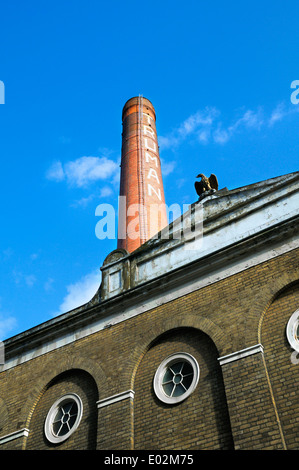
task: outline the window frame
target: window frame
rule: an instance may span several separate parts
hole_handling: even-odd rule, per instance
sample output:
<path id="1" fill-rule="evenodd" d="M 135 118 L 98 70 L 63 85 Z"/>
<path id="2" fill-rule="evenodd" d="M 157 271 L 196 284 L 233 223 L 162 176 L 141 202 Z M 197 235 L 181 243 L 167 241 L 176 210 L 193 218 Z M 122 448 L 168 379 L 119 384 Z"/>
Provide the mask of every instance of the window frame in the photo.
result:
<path id="1" fill-rule="evenodd" d="M 80 423 L 83 413 L 83 404 L 81 398 L 77 394 L 73 393 L 69 393 L 60 397 L 60 398 L 55 401 L 48 412 L 45 422 L 44 427 L 44 432 L 46 437 L 48 441 L 54 444 L 58 444 L 68 439 L 78 427 Z M 75 402 L 78 408 L 78 413 L 74 423 L 71 428 L 66 434 L 59 436 L 56 435 L 53 430 L 53 422 L 56 415 L 60 407 L 65 403 L 71 400 Z"/>
<path id="2" fill-rule="evenodd" d="M 166 357 L 161 363 L 156 371 L 153 381 L 153 385 L 154 391 L 158 399 L 163 402 L 167 404 L 175 404 L 179 403 L 183 401 L 191 395 L 197 386 L 200 374 L 200 369 L 197 361 L 191 354 L 184 352 L 177 352 Z M 186 362 L 192 366 L 193 372 L 193 378 L 191 383 L 187 390 L 181 395 L 175 397 L 167 395 L 163 389 L 162 384 L 163 379 L 166 372 L 169 367 L 173 364 L 178 362 Z"/>
<path id="3" fill-rule="evenodd" d="M 297 335 L 297 332 L 299 324 L 299 309 L 297 309 L 291 316 L 287 324 L 286 330 L 286 334 L 288 341 L 290 345 L 295 351 L 299 352 L 299 339 Z"/>

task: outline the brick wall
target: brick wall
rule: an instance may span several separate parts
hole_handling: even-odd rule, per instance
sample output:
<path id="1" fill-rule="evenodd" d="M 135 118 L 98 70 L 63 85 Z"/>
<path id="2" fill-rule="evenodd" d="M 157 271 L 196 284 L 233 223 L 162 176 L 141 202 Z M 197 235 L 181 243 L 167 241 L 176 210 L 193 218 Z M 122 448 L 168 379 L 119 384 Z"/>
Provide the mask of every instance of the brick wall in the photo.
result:
<path id="1" fill-rule="evenodd" d="M 17 366 L 0 374 L 0 437 L 24 428 L 29 428 L 29 436 L 13 440 L 0 448 L 44 448 L 49 445 L 43 438 L 43 423 L 49 408 L 61 393 L 76 391 L 84 397 L 86 414 L 74 435 L 56 448 L 89 448 L 97 445 L 97 449 L 166 448 L 216 449 L 233 447 L 241 449 L 263 449 L 298 448 L 298 433 L 295 429 L 299 416 L 296 388 L 299 366 L 290 362 L 290 350 L 285 335 L 286 322 L 298 305 L 298 291 L 293 282 L 299 279 L 298 266 L 298 249 L 232 276 L 144 313 Z M 154 373 L 164 356 L 180 349 L 189 352 L 197 358 L 201 371 L 199 382 L 195 392 L 184 402 L 172 407 L 161 404 L 153 394 L 152 383 Z M 261 353 L 219 367 L 218 357 L 236 352 L 261 342 L 264 348 L 264 359 Z M 135 397 L 98 409 L 95 402 L 128 390 L 134 390 Z M 60 375 L 65 371 L 70 371 L 69 375 Z"/>
<path id="2" fill-rule="evenodd" d="M 299 366 L 298 355 L 294 357 L 294 353 L 287 340 L 285 332 L 288 321 L 293 312 L 297 310 L 299 306 L 299 284 L 294 285 L 281 291 L 263 317 L 261 332 L 261 341 L 265 348 L 265 363 L 269 379 L 269 383 L 275 404 L 282 435 L 287 449 L 299 449 Z"/>
<path id="3" fill-rule="evenodd" d="M 232 449 L 233 445 L 222 377 L 215 346 L 206 335 L 190 328 L 183 328 L 166 333 L 153 344 L 143 358 L 137 372 L 135 382 L 134 419 L 135 449 L 175 449 L 179 450 L 190 449 Z M 186 352 L 192 355 L 197 360 L 200 370 L 199 383 L 194 392 L 184 401 L 176 405 L 163 404 L 155 395 L 153 389 L 153 378 L 157 369 L 164 358 L 178 352 Z"/>
<path id="4" fill-rule="evenodd" d="M 58 449 L 65 450 L 77 448 L 77 450 L 84 449 L 96 449 L 97 421 L 97 412 L 96 408 L 97 392 L 93 379 L 89 375 L 82 371 L 78 370 L 72 370 L 58 376 L 44 391 L 35 408 L 30 423 L 30 431 L 27 442 L 27 450 L 35 449 L 44 450 Z M 54 402 L 62 396 L 71 392 L 79 395 L 83 404 L 83 415 L 79 426 L 75 432 L 64 442 L 58 445 L 49 443 L 44 434 L 44 423 L 49 410 Z"/>

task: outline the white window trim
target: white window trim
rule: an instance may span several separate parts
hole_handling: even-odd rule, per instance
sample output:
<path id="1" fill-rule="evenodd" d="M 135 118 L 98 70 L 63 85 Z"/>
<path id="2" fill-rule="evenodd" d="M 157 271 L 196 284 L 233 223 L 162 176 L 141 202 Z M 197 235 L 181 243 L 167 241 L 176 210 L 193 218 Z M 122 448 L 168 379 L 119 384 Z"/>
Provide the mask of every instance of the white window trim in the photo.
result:
<path id="1" fill-rule="evenodd" d="M 292 315 L 289 320 L 286 329 L 286 333 L 288 341 L 290 345 L 295 351 L 299 352 L 299 340 L 296 333 L 299 321 L 299 309 L 297 309 Z"/>
<path id="2" fill-rule="evenodd" d="M 163 402 L 167 404 L 176 404 L 185 400 L 195 389 L 198 383 L 200 373 L 200 369 L 198 364 L 195 358 L 191 355 L 187 353 L 183 352 L 179 352 L 169 356 L 164 359 L 158 368 L 155 374 L 153 382 L 153 386 L 156 396 Z M 170 397 L 163 392 L 162 384 L 162 380 L 167 368 L 170 364 L 179 361 L 186 361 L 192 366 L 193 370 L 193 379 L 191 384 L 187 391 L 181 395 L 177 397 Z"/>
<path id="3" fill-rule="evenodd" d="M 61 396 L 58 400 L 56 400 L 53 404 L 49 411 L 45 421 L 44 430 L 47 439 L 52 443 L 57 444 L 62 442 L 69 438 L 72 433 L 77 429 L 80 423 L 82 417 L 83 411 L 83 405 L 81 400 L 79 396 L 73 393 Z M 74 424 L 68 433 L 64 435 L 60 436 L 56 436 L 52 430 L 52 423 L 55 416 L 60 405 L 64 402 L 71 399 L 75 401 L 78 407 L 78 414 Z"/>

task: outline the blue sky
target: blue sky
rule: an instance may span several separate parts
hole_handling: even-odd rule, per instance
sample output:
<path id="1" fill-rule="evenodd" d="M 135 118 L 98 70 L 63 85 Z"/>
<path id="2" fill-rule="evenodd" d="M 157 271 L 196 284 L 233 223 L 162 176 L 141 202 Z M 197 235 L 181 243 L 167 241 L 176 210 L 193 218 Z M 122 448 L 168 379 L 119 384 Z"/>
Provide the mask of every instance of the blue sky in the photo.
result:
<path id="1" fill-rule="evenodd" d="M 163 167 L 166 204 L 188 204 L 197 200 L 193 185 L 198 172 L 217 175 L 220 187 L 232 189 L 298 170 L 299 106 L 291 102 L 291 83 L 299 78 L 298 1 L 230 1 L 122 1 L 12 0 L 1 3 L 0 56 L 0 80 L 5 84 L 5 104 L 0 105 L 0 149 L 1 161 L 0 184 L 1 231 L 0 246 L 0 340 L 10 337 L 84 303 L 92 297 L 100 282 L 100 266 L 109 252 L 116 248 L 116 240 L 100 240 L 95 236 L 96 207 L 103 202 L 117 206 L 121 141 L 121 109 L 129 98 L 140 94 L 152 101 L 157 113 L 157 128 Z"/>

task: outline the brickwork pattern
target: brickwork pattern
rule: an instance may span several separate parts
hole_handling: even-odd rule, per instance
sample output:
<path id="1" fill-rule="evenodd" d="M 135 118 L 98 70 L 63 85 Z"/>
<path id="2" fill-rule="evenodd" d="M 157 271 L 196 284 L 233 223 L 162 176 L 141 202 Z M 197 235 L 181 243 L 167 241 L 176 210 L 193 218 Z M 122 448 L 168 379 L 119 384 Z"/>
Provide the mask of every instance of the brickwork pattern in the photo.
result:
<path id="1" fill-rule="evenodd" d="M 289 344 L 285 333 L 287 324 L 290 317 L 299 308 L 299 285 L 295 284 L 288 289 L 283 290 L 277 297 L 266 313 L 262 325 L 262 331 L 261 340 L 265 348 L 265 360 L 271 387 L 279 419 L 286 448 L 292 450 L 299 450 L 299 402 L 298 398 L 299 392 L 299 361 L 293 350 Z"/>
<path id="2" fill-rule="evenodd" d="M 124 248 L 131 252 L 135 250 L 144 242 L 156 234 L 167 225 L 167 219 L 165 205 L 165 200 L 156 129 L 156 120 L 155 111 L 150 101 L 144 98 L 140 99 L 136 97 L 129 100 L 125 105 L 123 111 L 122 155 L 121 162 L 120 196 L 126 196 L 126 214 L 121 213 L 119 223 L 128 236 L 118 239 L 118 248 Z M 151 204 L 154 204 L 154 210 L 151 212 Z M 151 187 L 150 193 L 148 189 L 149 183 Z M 157 214 L 157 217 L 152 217 L 153 213 Z M 158 212 L 157 205 L 161 205 Z"/>
<path id="3" fill-rule="evenodd" d="M 166 450 L 175 449 L 179 450 L 190 449 L 232 449 L 233 445 L 221 371 L 217 358 L 217 352 L 211 340 L 205 335 L 192 329 L 178 329 L 163 335 L 149 350 L 139 366 L 135 382 L 134 420 L 135 442 L 135 449 L 162 449 Z M 153 390 L 153 378 L 157 369 L 164 358 L 178 352 L 186 352 L 192 355 L 197 360 L 200 370 L 199 382 L 193 393 L 184 401 L 176 405 L 169 405 L 162 402 L 157 398 Z"/>
<path id="4" fill-rule="evenodd" d="M 74 449 L 79 450 L 96 449 L 96 444 L 97 426 L 96 399 L 97 395 L 95 385 L 93 379 L 83 372 L 74 370 L 61 375 L 52 383 L 48 387 L 42 395 L 34 411 L 30 425 L 30 431 L 26 448 L 29 450 L 35 449 L 44 450 L 57 450 L 55 449 L 65 450 Z M 71 436 L 65 441 L 58 445 L 50 443 L 46 438 L 44 434 L 44 423 L 49 410 L 54 402 L 62 396 L 69 393 L 75 393 L 79 395 L 83 403 L 83 415 L 79 426 Z"/>
<path id="5" fill-rule="evenodd" d="M 29 438 L 15 440 L 0 448 L 44 448 L 43 425 L 46 414 L 58 395 L 66 390 L 66 380 L 55 382 L 55 378 L 65 371 L 80 370 L 81 381 L 69 380 L 68 393 L 81 387 L 87 401 L 86 378 L 93 381 L 94 397 L 84 409 L 91 411 L 71 439 L 56 448 L 89 448 L 92 443 L 82 436 L 97 434 L 97 448 L 126 449 L 158 446 L 162 448 L 223 448 L 229 445 L 228 420 L 219 412 L 226 409 L 224 394 L 229 412 L 232 440 L 238 448 L 278 449 L 284 443 L 278 430 L 277 415 L 280 421 L 287 448 L 298 447 L 298 432 L 294 430 L 299 417 L 295 399 L 298 367 L 290 363 L 290 352 L 285 337 L 285 326 L 288 318 L 299 305 L 296 291 L 277 297 L 277 293 L 299 279 L 298 249 L 283 255 L 148 311 L 17 366 L 0 374 L 0 437 L 24 428 L 30 429 Z M 157 402 L 152 390 L 153 375 L 164 356 L 179 347 L 197 357 L 202 373 L 197 389 L 186 401 L 170 409 Z M 260 354 L 217 369 L 216 358 L 243 349 L 262 342 L 265 352 L 265 362 L 261 362 Z M 96 401 L 131 389 L 136 392 L 133 403 L 128 399 L 97 410 Z M 219 398 L 216 390 L 223 374 L 224 392 Z M 148 429 L 155 421 L 156 425 L 152 444 Z M 201 397 L 210 411 L 203 416 Z M 142 399 L 147 413 L 141 423 Z M 93 420 L 93 415 L 98 423 L 97 431 Z M 183 433 L 181 422 L 188 431 Z M 214 406 L 219 399 L 219 410 Z M 211 395 L 208 399 L 208 388 Z"/>
<path id="6" fill-rule="evenodd" d="M 102 450 L 126 450 L 134 448 L 133 421 L 133 401 L 131 398 L 127 398 L 122 401 L 117 402 L 99 409 L 98 416 L 98 427 L 99 431 L 98 436 L 98 444 L 97 449 Z"/>
<path id="7" fill-rule="evenodd" d="M 235 450 L 283 450 L 283 444 L 278 426 L 276 422 L 276 417 L 267 380 L 262 353 L 258 353 L 223 366 L 223 371 L 229 405 L 229 413 L 232 427 L 234 431 L 234 438 Z"/>

